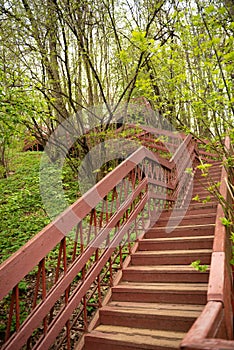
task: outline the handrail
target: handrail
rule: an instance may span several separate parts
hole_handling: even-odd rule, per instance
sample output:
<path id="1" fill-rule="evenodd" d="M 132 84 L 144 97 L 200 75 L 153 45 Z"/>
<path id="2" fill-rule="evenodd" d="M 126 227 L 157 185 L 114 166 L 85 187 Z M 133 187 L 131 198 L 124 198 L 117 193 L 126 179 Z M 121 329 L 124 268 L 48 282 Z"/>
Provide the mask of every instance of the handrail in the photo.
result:
<path id="1" fill-rule="evenodd" d="M 0 272 L 0 279 L 1 283 L 0 298 L 1 299 L 12 289 L 19 279 L 23 278 L 34 266 L 60 242 L 62 238 L 71 231 L 75 224 L 77 224 L 100 202 L 100 198 L 104 198 L 106 196 L 113 186 L 113 180 L 117 183 L 127 175 L 137 164 L 141 162 L 144 157 L 144 147 L 142 147 L 136 151 L 127 159 L 93 187 L 60 215 L 50 224 L 47 225 L 40 233 L 35 236 L 27 243 L 1 265 Z M 33 262 L 26 264 L 18 271 L 17 267 L 20 264 L 21 260 L 28 261 L 29 254 L 34 256 Z M 9 274 L 12 276 L 9 282 Z"/>
<path id="2" fill-rule="evenodd" d="M 170 161 L 159 156 L 142 147 L 137 150 L 59 216 L 0 266 L 1 299 L 6 296 L 11 302 L 6 337 L 6 341 L 2 349 L 18 349 L 27 343 L 27 348 L 46 349 L 53 343 L 65 325 L 66 330 L 64 336 L 69 350 L 72 329 L 81 318 L 82 327 L 78 327 L 80 331 L 87 329 L 89 319 L 89 308 L 95 308 L 101 305 L 106 288 L 112 285 L 114 269 L 122 269 L 123 256 L 131 254 L 132 244 L 147 227 L 147 222 L 150 222 L 150 212 L 152 205 L 159 211 L 166 207 L 172 207 L 175 200 L 172 193 L 178 188 L 179 182 L 177 172 L 187 166 L 185 159 L 185 151 L 189 158 L 194 153 L 195 147 L 192 137 L 188 136 L 179 147 L 181 157 Z M 23 297 L 20 284 L 22 280 L 30 282 L 33 286 L 27 293 L 32 295 L 32 301 L 24 299 L 25 307 L 28 311 L 24 322 L 20 321 L 20 301 Z M 58 260 L 55 266 L 47 266 L 51 254 L 55 255 Z M 38 265 L 37 271 L 33 269 Z"/>
<path id="3" fill-rule="evenodd" d="M 231 298 L 232 292 L 232 275 L 230 267 L 231 247 L 230 239 L 227 234 L 225 226 L 222 224 L 221 219 L 225 216 L 223 206 L 219 203 L 217 207 L 215 226 L 213 249 L 211 261 L 207 297 L 207 303 L 203 311 L 190 329 L 181 343 L 180 348 L 185 350 L 200 349 L 216 349 L 228 349 L 234 348 L 233 333 L 233 321 L 232 302 Z M 221 174 L 220 195 L 225 201 L 228 201 L 228 196 L 227 181 L 228 175 L 224 166 L 223 165 Z M 225 147 L 229 150 L 230 142 L 228 136 L 225 141 Z M 217 338 L 224 338 L 229 340 L 217 339 Z"/>
<path id="4" fill-rule="evenodd" d="M 35 265 L 59 243 L 61 239 L 71 231 L 73 227 L 77 224 L 100 202 L 100 198 L 104 198 L 116 184 L 120 182 L 130 171 L 146 157 L 152 161 L 154 161 L 166 169 L 171 170 L 174 165 L 163 158 L 153 156 L 153 153 L 149 151 L 142 146 L 131 155 L 104 178 L 88 191 L 50 224 L 47 225 L 39 234 L 34 237 L 1 265 L 0 270 L 0 279 L 1 283 L 0 298 L 1 299 L 12 289 L 19 279 L 23 278 Z M 22 260 L 28 261 L 29 254 L 34 256 L 33 263 L 30 264 L 30 261 L 19 270 L 18 267 Z M 9 273 L 13 277 L 9 281 Z"/>

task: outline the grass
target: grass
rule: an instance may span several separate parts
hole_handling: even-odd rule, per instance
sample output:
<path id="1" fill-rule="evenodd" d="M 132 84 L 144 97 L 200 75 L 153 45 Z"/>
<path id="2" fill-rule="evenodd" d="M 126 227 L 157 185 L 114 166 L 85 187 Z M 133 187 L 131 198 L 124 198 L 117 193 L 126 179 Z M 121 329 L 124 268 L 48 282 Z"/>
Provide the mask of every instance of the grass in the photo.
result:
<path id="1" fill-rule="evenodd" d="M 10 163 L 10 176 L 4 179 L 0 179 L 0 241 L 1 246 L 0 263 L 7 259 L 10 255 L 16 251 L 22 246 L 31 238 L 50 222 L 50 219 L 46 213 L 42 201 L 39 183 L 39 173 L 41 156 L 42 152 L 15 152 L 12 157 Z M 78 189 L 78 183 L 69 167 L 65 166 L 63 170 L 62 177 L 66 198 L 69 204 L 73 203 L 79 194 Z"/>

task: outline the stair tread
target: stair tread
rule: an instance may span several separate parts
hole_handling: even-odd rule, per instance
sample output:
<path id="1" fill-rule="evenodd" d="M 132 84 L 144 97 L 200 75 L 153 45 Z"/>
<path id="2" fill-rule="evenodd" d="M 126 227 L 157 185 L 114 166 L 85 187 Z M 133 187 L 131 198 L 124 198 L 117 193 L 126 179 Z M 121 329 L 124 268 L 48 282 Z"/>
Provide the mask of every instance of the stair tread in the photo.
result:
<path id="1" fill-rule="evenodd" d="M 156 303 L 150 302 L 152 303 L 136 302 L 132 302 L 116 301 L 112 301 L 108 304 L 112 307 L 129 308 L 135 309 L 137 308 L 145 310 L 145 309 L 156 310 L 167 310 L 186 311 L 190 311 L 199 312 L 203 311 L 204 307 L 203 305 L 193 304 L 186 304 L 166 303 Z"/>
<path id="2" fill-rule="evenodd" d="M 144 238 L 139 240 L 140 242 L 144 241 L 149 242 L 156 242 L 173 241 L 182 241 L 186 240 L 190 241 L 201 240 L 213 239 L 214 237 L 214 235 L 207 235 L 205 236 L 191 236 L 173 237 L 169 237 L 151 238 Z"/>
<path id="3" fill-rule="evenodd" d="M 205 210 L 214 209 L 214 214 L 217 206 L 217 202 L 215 201 L 209 201 L 211 202 L 204 203 L 200 203 L 200 205 L 197 204 L 199 203 L 189 203 L 191 204 L 187 207 L 178 208 L 174 208 L 164 209 L 161 214 L 162 217 L 162 214 L 166 214 L 171 215 L 172 211 L 174 213 L 178 213 L 186 211 L 186 212 L 189 211 L 196 212 L 196 210 L 201 210 L 205 212 Z"/>
<path id="4" fill-rule="evenodd" d="M 151 282 L 146 283 L 142 282 L 121 282 L 120 284 L 114 287 L 115 291 L 117 289 L 131 289 L 131 290 L 135 289 L 161 291 L 159 290 L 164 290 L 164 293 L 166 290 L 171 291 L 184 291 L 184 290 L 192 292 L 196 290 L 205 291 L 207 290 L 208 284 L 206 283 L 179 283 Z"/>
<path id="5" fill-rule="evenodd" d="M 146 272 L 161 271 L 171 272 L 178 271 L 189 273 L 198 273 L 200 274 L 201 272 L 194 269 L 192 266 L 188 265 L 142 265 L 130 265 L 125 269 L 127 270 L 131 270 L 136 271 L 134 270 Z M 207 265 L 207 273 L 209 270 L 209 265 Z"/>
<path id="6" fill-rule="evenodd" d="M 195 219 L 200 218 L 215 217 L 216 215 L 215 211 L 214 213 L 194 214 L 196 215 L 191 214 L 184 216 L 186 215 L 176 215 L 178 216 L 173 215 L 172 217 L 170 216 L 168 216 L 168 220 L 170 217 L 170 220 L 183 219 Z M 159 218 L 159 220 L 163 220 L 163 221 L 167 219 L 167 217 L 163 218 Z"/>
<path id="7" fill-rule="evenodd" d="M 198 224 L 192 225 L 188 225 L 176 226 L 176 229 L 181 229 L 181 230 L 185 229 L 196 228 L 196 229 L 203 228 L 211 228 L 215 227 L 215 223 L 210 223 L 212 224 L 204 224 L 196 225 Z M 160 227 L 153 227 L 149 229 L 152 230 L 150 229 L 158 230 L 163 230 L 164 228 L 169 229 L 174 228 L 174 226 L 162 226 Z"/>
<path id="8" fill-rule="evenodd" d="M 132 315 L 140 315 L 159 316 L 166 316 L 184 318 L 197 318 L 204 308 L 200 305 L 193 305 L 190 308 L 186 305 L 173 304 L 159 303 L 143 303 L 111 302 L 106 306 L 101 309 L 103 311 L 116 312 L 124 314 Z"/>
<path id="9" fill-rule="evenodd" d="M 179 345 L 186 333 L 182 332 L 176 332 L 160 330 L 155 330 L 136 328 L 127 327 L 123 327 L 108 325 L 100 325 L 91 333 L 87 336 L 101 339 L 105 339 L 110 341 L 121 342 L 122 344 L 127 343 L 134 344 L 133 349 L 137 349 L 137 347 L 149 349 L 154 349 L 155 346 L 167 347 L 172 348 L 178 348 Z"/>
<path id="10" fill-rule="evenodd" d="M 147 256 L 168 255 L 182 255 L 187 254 L 191 255 L 196 254 L 210 254 L 212 253 L 212 249 L 193 249 L 191 250 L 164 250 L 154 251 L 156 250 L 150 251 L 138 251 L 133 255 L 138 256 L 144 255 Z"/>

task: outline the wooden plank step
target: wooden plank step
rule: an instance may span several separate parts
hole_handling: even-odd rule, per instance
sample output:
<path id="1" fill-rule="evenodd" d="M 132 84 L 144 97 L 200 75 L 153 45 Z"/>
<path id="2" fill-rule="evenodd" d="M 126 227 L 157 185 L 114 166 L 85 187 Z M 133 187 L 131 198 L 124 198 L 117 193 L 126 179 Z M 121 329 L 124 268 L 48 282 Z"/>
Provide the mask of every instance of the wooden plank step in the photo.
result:
<path id="1" fill-rule="evenodd" d="M 204 190 L 208 191 L 208 189 L 212 184 L 212 187 L 215 183 L 219 183 L 220 181 L 220 179 L 216 179 L 211 182 L 197 182 L 193 187 L 193 192 L 197 192 L 204 191 Z"/>
<path id="2" fill-rule="evenodd" d="M 209 266 L 205 272 L 201 272 L 196 270 L 189 265 L 151 265 L 141 266 L 137 265 L 132 265 L 124 269 L 122 279 L 123 281 L 136 282 L 169 282 L 174 283 L 178 282 L 180 283 L 185 282 L 208 283 L 209 275 Z"/>
<path id="3" fill-rule="evenodd" d="M 198 190 L 195 189 L 192 194 L 192 198 L 196 196 L 202 197 L 203 196 L 211 196 L 209 197 L 213 200 L 211 201 L 215 201 L 216 199 L 215 195 L 210 193 L 210 192 L 205 189 L 201 190 L 202 189 Z"/>
<path id="4" fill-rule="evenodd" d="M 220 181 L 220 179 L 212 179 L 212 181 L 208 180 L 204 181 L 204 180 L 202 181 L 198 180 L 197 182 L 193 184 L 193 190 L 206 189 L 212 185 L 216 184 L 214 183 L 219 183 Z"/>
<path id="5" fill-rule="evenodd" d="M 113 301 L 106 306 L 100 309 L 100 323 L 102 324 L 118 326 L 164 330 L 172 329 L 175 331 L 187 332 L 190 328 L 203 309 L 202 305 L 165 304 L 161 303 L 142 303 L 120 302 L 115 302 Z"/>
<path id="6" fill-rule="evenodd" d="M 194 214 L 190 215 L 186 213 L 186 215 L 185 216 L 177 215 L 173 215 L 173 217 L 170 217 L 170 222 L 176 221 L 178 222 L 179 220 L 180 224 L 181 225 L 182 225 L 188 221 L 190 223 L 188 224 L 193 224 L 197 223 L 200 224 L 202 220 L 202 222 L 203 224 L 208 223 L 215 223 L 216 213 L 214 212 L 210 213 L 206 213 Z M 157 221 L 157 227 L 165 225 L 166 222 L 167 224 L 169 217 L 167 216 L 160 216 L 158 220 Z"/>
<path id="7" fill-rule="evenodd" d="M 207 171 L 210 176 L 217 175 L 219 174 L 220 176 L 222 169 L 222 165 L 216 165 L 218 166 L 212 165 L 209 169 L 208 171 Z M 200 176 L 204 178 L 205 178 L 207 177 L 201 175 L 205 173 L 201 171 L 203 170 L 197 169 L 195 173 L 194 179 L 195 178 L 197 177 L 195 176 Z"/>
<path id="8" fill-rule="evenodd" d="M 165 350 L 178 349 L 180 342 L 184 338 L 185 334 L 184 332 L 180 332 L 166 331 L 146 329 L 142 329 L 127 327 L 121 327 L 109 325 L 99 325 L 93 332 L 86 335 L 85 338 L 85 345 L 84 350 L 143 350 Z"/>
<path id="9" fill-rule="evenodd" d="M 212 175 L 217 174 L 221 174 L 222 166 L 223 165 L 214 165 L 214 164 L 210 167 L 209 167 L 208 171 L 207 169 L 208 174 Z M 205 172 L 200 169 L 197 169 L 195 173 L 195 177 L 196 175 L 200 175 L 204 173 Z"/>
<path id="10" fill-rule="evenodd" d="M 162 212 L 159 218 L 161 219 L 165 218 L 169 218 L 173 212 L 173 216 L 179 216 L 184 215 L 182 216 L 192 215 L 207 214 L 212 213 L 216 213 L 217 207 L 217 202 L 211 202 L 199 204 L 197 203 L 191 202 L 190 206 L 189 207 L 184 209 L 185 208 L 170 210 L 172 209 L 164 210 Z"/>
<path id="11" fill-rule="evenodd" d="M 194 177 L 194 183 L 197 184 L 195 183 L 200 183 L 207 182 L 211 180 L 212 181 L 219 181 L 221 177 L 221 171 L 219 170 L 217 171 L 209 172 L 207 176 L 202 176 L 202 173 L 196 173 Z"/>
<path id="12" fill-rule="evenodd" d="M 213 245 L 213 240 L 214 236 L 212 235 L 208 235 L 210 236 L 205 236 L 171 237 L 166 237 L 147 239 L 140 239 L 139 242 L 139 246 L 138 250 L 142 251 L 165 250 L 176 250 L 181 249 L 185 250 L 192 249 L 212 249 Z"/>
<path id="13" fill-rule="evenodd" d="M 193 201 L 197 201 L 195 202 L 202 203 L 203 201 L 207 201 L 207 200 L 209 201 L 214 199 L 216 197 L 212 195 L 211 195 L 208 193 L 203 193 L 205 194 L 201 194 L 199 195 L 199 199 L 198 201 L 194 199 L 191 200 Z M 198 196 L 196 195 L 198 194 L 194 194 L 194 197 Z"/>
<path id="14" fill-rule="evenodd" d="M 138 302 L 142 302 L 143 299 L 145 303 L 146 302 L 180 304 L 194 304 L 205 305 L 207 298 L 207 283 L 151 283 L 129 282 L 123 282 L 118 285 L 112 288 L 112 301 Z"/>
<path id="15" fill-rule="evenodd" d="M 211 196 L 211 194 L 208 190 L 207 188 L 203 187 L 195 187 L 197 188 L 193 188 L 193 195 L 196 194 L 200 195 L 206 193 L 210 194 Z"/>
<path id="16" fill-rule="evenodd" d="M 199 259 L 201 262 L 201 264 L 210 264 L 211 259 L 212 249 L 195 249 L 193 250 L 174 250 L 152 251 L 137 251 L 131 258 L 131 264 L 136 266 L 137 265 L 181 265 L 190 264 L 194 261 Z"/>
<path id="17" fill-rule="evenodd" d="M 208 190 L 208 188 L 212 185 L 219 183 L 220 183 L 220 179 L 212 179 L 212 181 L 197 181 L 195 185 L 194 183 L 193 190 L 193 192 L 196 191 Z"/>
<path id="18" fill-rule="evenodd" d="M 161 227 L 157 227 L 157 222 L 154 227 L 150 228 L 145 234 L 144 238 L 157 238 L 164 237 L 164 238 L 168 237 L 197 236 L 204 236 L 213 235 L 214 231 L 215 224 L 187 225 L 179 226 Z"/>

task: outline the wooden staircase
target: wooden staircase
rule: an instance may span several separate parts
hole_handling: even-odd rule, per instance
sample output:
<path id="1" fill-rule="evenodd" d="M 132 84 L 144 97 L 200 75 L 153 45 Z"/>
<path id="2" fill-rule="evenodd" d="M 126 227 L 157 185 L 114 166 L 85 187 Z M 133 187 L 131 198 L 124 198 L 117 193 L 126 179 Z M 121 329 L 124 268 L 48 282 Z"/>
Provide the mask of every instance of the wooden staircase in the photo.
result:
<path id="1" fill-rule="evenodd" d="M 232 254 L 232 244 L 228 237 L 231 231 L 220 218 L 229 218 L 222 205 L 204 189 L 220 181 L 219 194 L 230 209 L 234 202 L 227 184 L 233 184 L 232 173 L 214 161 L 215 157 L 199 150 L 197 143 L 189 134 L 182 141 L 173 133 L 167 132 L 163 134 L 175 151 L 169 160 L 155 153 L 169 151 L 165 145 L 154 141 L 160 136 L 160 130 L 144 130 L 142 137 L 145 142 L 154 142 L 153 153 L 143 145 L 132 153 L 120 164 L 16 252 L 0 266 L 0 293 L 1 319 L 0 346 L 2 350 L 32 349 L 36 350 L 57 349 L 77 350 L 138 349 L 179 349 L 188 350 L 234 349 L 233 332 L 233 279 L 230 261 Z M 193 181 L 191 173 L 185 169 L 195 169 L 199 158 L 213 164 L 208 175 L 197 170 Z M 197 259 L 207 266 L 206 272 L 197 272 L 190 264 Z M 234 154 L 228 136 L 225 140 L 225 148 Z M 181 207 L 189 202 L 192 182 L 194 199 L 188 207 Z"/>
<path id="2" fill-rule="evenodd" d="M 207 292 L 209 272 L 213 241 L 217 204 L 214 197 L 209 194 L 204 187 L 209 184 L 209 178 L 202 176 L 201 171 L 197 170 L 194 179 L 193 196 L 199 195 L 200 202 L 192 201 L 184 216 L 183 209 L 176 209 L 174 221 L 180 220 L 179 226 L 175 227 L 171 233 L 166 233 L 167 224 L 172 212 L 171 210 L 164 210 L 156 224 L 146 232 L 143 238 L 139 240 L 137 250 L 131 257 L 130 264 L 123 270 L 121 282 L 112 288 L 110 301 L 99 310 L 99 318 L 93 330 L 85 335 L 83 350 L 109 350 L 160 349 L 178 349 L 181 341 L 202 311 L 207 300 Z M 220 180 L 221 170 L 219 163 L 214 163 L 209 173 L 215 182 Z M 198 259 L 204 264 L 208 265 L 206 272 L 198 272 L 189 264 Z M 211 201 L 206 202 L 208 194 Z M 170 226 L 173 226 L 173 220 L 170 220 Z"/>

